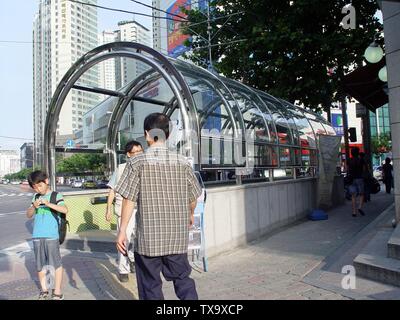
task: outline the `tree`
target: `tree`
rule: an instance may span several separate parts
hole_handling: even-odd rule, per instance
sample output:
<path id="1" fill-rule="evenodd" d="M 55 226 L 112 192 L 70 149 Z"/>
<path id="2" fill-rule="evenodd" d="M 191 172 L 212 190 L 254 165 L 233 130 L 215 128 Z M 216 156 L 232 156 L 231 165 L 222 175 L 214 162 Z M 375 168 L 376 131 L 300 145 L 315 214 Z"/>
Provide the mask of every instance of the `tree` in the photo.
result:
<path id="1" fill-rule="evenodd" d="M 387 153 L 392 150 L 392 146 L 391 137 L 389 133 L 384 133 L 379 135 L 371 138 L 371 149 L 372 153 L 379 157 L 383 154 Z"/>
<path id="2" fill-rule="evenodd" d="M 356 10 L 356 29 L 344 29 L 340 24 L 345 15 L 341 9 L 350 2 L 345 0 L 220 0 L 211 2 L 213 43 L 227 43 L 229 44 L 212 47 L 212 58 L 217 72 L 269 93 L 293 103 L 298 102 L 315 111 L 320 111 L 321 106 L 326 109 L 343 94 L 340 89 L 341 78 L 352 68 L 362 63 L 364 51 L 374 37 L 377 30 L 381 26 L 375 15 L 378 8 L 375 0 L 353 0 L 352 4 Z M 203 23 L 206 19 L 203 13 L 197 10 L 185 11 L 188 15 L 189 22 L 184 29 L 184 33 L 193 35 L 185 44 L 193 48 L 194 52 L 185 55 L 198 65 L 206 67 L 208 60 L 208 48 L 196 49 L 208 45 L 202 37 L 207 38 L 207 23 Z M 242 39 L 246 41 L 230 43 Z M 225 17 L 233 14 L 237 15 Z"/>
<path id="3" fill-rule="evenodd" d="M 62 160 L 56 165 L 57 172 L 62 173 L 78 174 L 87 172 L 96 173 L 103 173 L 106 167 L 106 160 L 105 155 L 101 154 L 75 154 L 70 157 Z"/>
<path id="4" fill-rule="evenodd" d="M 4 176 L 5 179 L 12 180 L 23 180 L 27 179 L 28 175 L 35 170 L 39 170 L 36 168 L 25 168 L 17 172 L 12 174 L 8 174 Z"/>

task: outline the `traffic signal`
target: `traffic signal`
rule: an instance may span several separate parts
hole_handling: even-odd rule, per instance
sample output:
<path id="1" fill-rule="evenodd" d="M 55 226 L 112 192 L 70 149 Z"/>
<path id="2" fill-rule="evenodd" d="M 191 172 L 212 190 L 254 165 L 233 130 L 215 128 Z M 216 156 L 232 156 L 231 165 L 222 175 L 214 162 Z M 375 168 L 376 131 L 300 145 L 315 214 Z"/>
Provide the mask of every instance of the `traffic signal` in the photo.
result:
<path id="1" fill-rule="evenodd" d="M 355 127 L 351 127 L 348 129 L 349 139 L 352 142 L 356 142 L 357 140 L 356 128 Z"/>

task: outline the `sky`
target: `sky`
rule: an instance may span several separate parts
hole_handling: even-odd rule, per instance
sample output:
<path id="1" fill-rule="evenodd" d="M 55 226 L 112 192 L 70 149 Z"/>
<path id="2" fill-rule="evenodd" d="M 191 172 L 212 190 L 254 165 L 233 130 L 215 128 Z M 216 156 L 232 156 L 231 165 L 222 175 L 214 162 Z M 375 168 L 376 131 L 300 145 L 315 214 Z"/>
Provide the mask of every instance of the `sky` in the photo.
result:
<path id="1" fill-rule="evenodd" d="M 18 150 L 24 142 L 33 142 L 33 99 L 32 28 L 34 16 L 38 9 L 39 0 L 14 0 L 8 1 L 0 0 L 0 120 L 0 150 Z M 117 29 L 117 22 L 124 20 L 135 20 L 151 30 L 152 22 L 151 17 L 145 17 L 124 13 L 120 13 L 98 9 L 98 31 Z M 150 14 L 152 10 L 129 0 L 98 0 L 98 5 L 142 13 Z M 141 2 L 151 5 L 151 0 L 141 0 Z M 7 41 L 15 41 L 24 43 L 12 43 Z"/>

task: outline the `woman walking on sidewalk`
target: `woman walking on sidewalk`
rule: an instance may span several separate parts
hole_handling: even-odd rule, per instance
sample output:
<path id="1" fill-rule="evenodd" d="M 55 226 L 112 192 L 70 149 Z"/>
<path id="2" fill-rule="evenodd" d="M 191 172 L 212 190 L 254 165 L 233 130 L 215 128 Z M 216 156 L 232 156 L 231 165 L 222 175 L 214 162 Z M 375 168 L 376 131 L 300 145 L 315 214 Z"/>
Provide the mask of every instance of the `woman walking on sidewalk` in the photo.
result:
<path id="1" fill-rule="evenodd" d="M 356 203 L 357 198 L 359 195 L 359 202 L 358 211 L 362 216 L 366 215 L 362 209 L 362 206 L 364 202 L 364 175 L 367 170 L 366 163 L 360 156 L 359 148 L 356 147 L 351 149 L 352 158 L 348 162 L 347 173 L 352 181 L 351 185 L 349 186 L 349 190 L 352 197 L 352 216 L 355 217 L 357 216 Z"/>

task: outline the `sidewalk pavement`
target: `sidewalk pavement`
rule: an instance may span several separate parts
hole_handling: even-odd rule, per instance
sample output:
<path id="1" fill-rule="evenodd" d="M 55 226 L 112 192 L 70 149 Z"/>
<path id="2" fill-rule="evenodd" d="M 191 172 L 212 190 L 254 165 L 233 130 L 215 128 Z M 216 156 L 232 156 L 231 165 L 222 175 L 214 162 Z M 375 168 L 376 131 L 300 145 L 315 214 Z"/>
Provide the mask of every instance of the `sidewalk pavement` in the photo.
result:
<path id="1" fill-rule="evenodd" d="M 193 266 L 192 277 L 195 279 L 200 299 L 220 300 L 275 299 L 305 300 L 338 299 L 400 299 L 400 288 L 382 284 L 356 277 L 356 289 L 345 290 L 340 285 L 345 274 L 341 273 L 343 266 L 352 264 L 353 260 L 370 239 L 382 228 L 391 228 L 391 221 L 394 216 L 393 196 L 382 192 L 372 197 L 372 201 L 365 205 L 366 216 L 351 217 L 351 204 L 348 200 L 345 205 L 329 211 L 329 219 L 321 221 L 303 220 L 275 232 L 262 239 L 209 259 L 209 271 L 204 273 L 198 265 Z M 129 283 L 120 283 L 117 278 L 116 253 L 87 252 L 62 249 L 64 271 L 63 288 L 66 299 L 91 300 L 137 299 L 136 275 L 131 273 Z M 0 250 L 0 299 L 36 299 L 38 294 L 38 285 L 33 256 L 28 242 L 5 250 Z M 176 300 L 172 283 L 164 282 L 165 299 Z"/>

